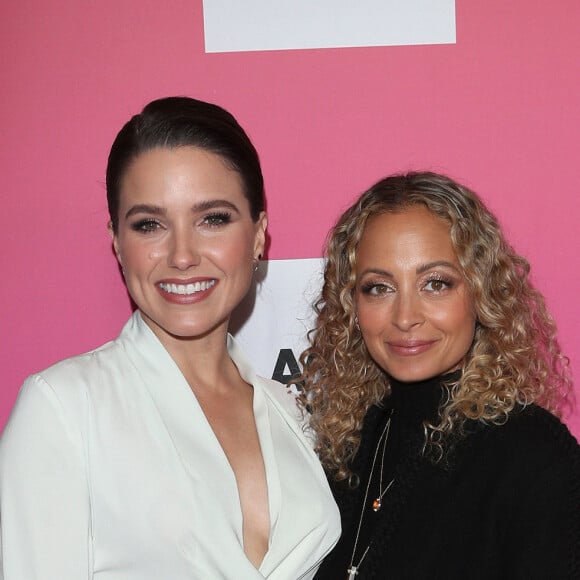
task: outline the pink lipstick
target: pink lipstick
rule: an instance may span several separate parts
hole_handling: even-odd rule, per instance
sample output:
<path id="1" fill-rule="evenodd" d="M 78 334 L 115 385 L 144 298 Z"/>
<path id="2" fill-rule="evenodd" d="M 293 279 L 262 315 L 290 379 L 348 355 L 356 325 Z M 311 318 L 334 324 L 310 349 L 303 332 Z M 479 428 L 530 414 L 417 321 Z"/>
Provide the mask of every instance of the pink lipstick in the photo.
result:
<path id="1" fill-rule="evenodd" d="M 412 340 L 406 341 L 387 342 L 389 349 L 398 356 L 413 356 L 421 354 L 429 350 L 437 341 L 432 340 L 428 341 L 422 340 Z"/>

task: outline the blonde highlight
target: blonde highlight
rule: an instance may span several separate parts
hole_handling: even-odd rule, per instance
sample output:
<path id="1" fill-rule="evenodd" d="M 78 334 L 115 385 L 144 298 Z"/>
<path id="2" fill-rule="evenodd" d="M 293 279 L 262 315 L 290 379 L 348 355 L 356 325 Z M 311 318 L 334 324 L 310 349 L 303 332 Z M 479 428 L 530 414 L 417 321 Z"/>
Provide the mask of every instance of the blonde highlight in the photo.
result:
<path id="1" fill-rule="evenodd" d="M 317 436 L 316 449 L 324 466 L 336 480 L 353 479 L 350 464 L 359 447 L 362 424 L 368 409 L 390 394 L 389 377 L 370 357 L 357 326 L 354 299 L 356 254 L 367 220 L 376 214 L 402 211 L 414 205 L 422 205 L 449 224 L 451 239 L 473 299 L 477 321 L 474 342 L 464 362 L 460 380 L 448 386 L 449 396 L 442 404 L 435 422 L 425 424 L 425 451 L 437 462 L 443 458 L 452 435 L 460 434 L 468 420 L 502 424 L 516 407 L 535 403 L 558 415 L 571 398 L 571 378 L 568 359 L 562 355 L 557 339 L 555 323 L 548 312 L 543 297 L 533 286 L 529 278 L 530 267 L 526 259 L 516 253 L 504 238 L 497 220 L 473 192 L 441 174 L 422 172 L 388 177 L 375 184 L 344 212 L 330 233 L 325 248 L 326 262 L 322 292 L 314 307 L 317 317 L 315 327 L 309 334 L 310 347 L 302 354 L 301 403 L 310 413 L 310 423 Z"/>

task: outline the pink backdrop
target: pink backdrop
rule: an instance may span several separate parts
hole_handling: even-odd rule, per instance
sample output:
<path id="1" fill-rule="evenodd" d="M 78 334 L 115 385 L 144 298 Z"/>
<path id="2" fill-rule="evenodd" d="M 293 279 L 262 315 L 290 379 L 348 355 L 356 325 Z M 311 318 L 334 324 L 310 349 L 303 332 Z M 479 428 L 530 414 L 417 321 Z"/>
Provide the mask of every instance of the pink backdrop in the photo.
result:
<path id="1" fill-rule="evenodd" d="M 577 295 L 580 282 L 578 227 L 580 173 L 578 165 L 579 104 L 580 2 L 572 0 L 551 3 L 520 0 L 457 1 L 457 44 L 448 45 L 214 54 L 204 54 L 202 0 L 102 0 L 93 3 L 64 0 L 6 2 L 0 22 L 0 68 L 2 81 L 0 149 L 4 227 L 0 228 L 0 244 L 5 280 L 0 290 L 3 383 L 0 395 L 0 427 L 5 421 L 24 376 L 61 358 L 86 350 L 114 337 L 131 311 L 106 233 L 104 170 L 109 146 L 119 126 L 151 99 L 172 94 L 187 94 L 216 102 L 230 109 L 247 128 L 261 153 L 269 198 L 271 259 L 317 257 L 332 221 L 356 194 L 387 173 L 415 168 L 427 168 L 448 173 L 479 191 L 498 215 L 515 247 L 532 261 L 534 281 L 545 294 L 560 329 L 562 345 L 571 358 L 576 377 L 580 377 L 580 318 Z M 579 414 L 567 418 L 576 436 L 580 435 Z"/>

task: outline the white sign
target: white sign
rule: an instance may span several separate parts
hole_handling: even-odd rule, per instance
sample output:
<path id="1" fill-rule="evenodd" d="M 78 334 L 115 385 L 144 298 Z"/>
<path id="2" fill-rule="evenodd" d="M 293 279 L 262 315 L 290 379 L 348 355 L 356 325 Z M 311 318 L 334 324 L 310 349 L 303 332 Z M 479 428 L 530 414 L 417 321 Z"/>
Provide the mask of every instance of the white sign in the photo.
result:
<path id="1" fill-rule="evenodd" d="M 322 285 L 323 259 L 263 260 L 255 277 L 256 283 L 251 292 L 232 318 L 230 329 L 235 335 L 247 357 L 259 375 L 285 382 L 298 371 L 298 359 L 301 353 L 307 346 L 306 333 L 312 328 L 314 320 L 313 302 L 318 298 Z"/>
<path id="2" fill-rule="evenodd" d="M 236 0 L 203 0 L 206 53 L 321 48 L 438 44 L 455 44 L 455 0 Z"/>

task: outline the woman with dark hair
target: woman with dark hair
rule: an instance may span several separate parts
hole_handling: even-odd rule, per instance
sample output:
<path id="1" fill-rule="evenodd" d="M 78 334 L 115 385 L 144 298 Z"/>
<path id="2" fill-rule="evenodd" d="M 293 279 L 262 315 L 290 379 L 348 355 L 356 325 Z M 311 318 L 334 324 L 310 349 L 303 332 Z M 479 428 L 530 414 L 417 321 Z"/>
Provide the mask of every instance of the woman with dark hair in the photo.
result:
<path id="1" fill-rule="evenodd" d="M 89 353 L 65 360 L 26 380 L 0 443 L 0 497 L 2 558 L 0 578 L 7 580 L 107 580 L 280 579 L 310 579 L 339 536 L 339 517 L 323 471 L 300 425 L 300 414 L 291 395 L 281 385 L 256 376 L 227 332 L 230 316 L 250 288 L 253 273 L 264 250 L 266 225 L 263 180 L 258 156 L 247 135 L 231 115 L 217 106 L 181 96 L 153 101 L 123 127 L 111 148 L 107 170 L 107 190 L 113 246 L 129 292 L 137 309 L 117 339 Z"/>
<path id="2" fill-rule="evenodd" d="M 515 253 L 503 236 L 496 219 L 473 192 L 443 176 L 431 172 L 390 176 L 371 187 L 343 214 L 329 235 L 323 293 L 316 306 L 318 316 L 310 347 L 303 355 L 303 404 L 311 414 L 317 451 L 326 469 L 342 515 L 343 536 L 316 576 L 323 579 L 548 579 L 580 578 L 580 447 L 556 416 L 572 387 L 568 364 L 558 345 L 555 326 L 538 291 L 530 284 L 528 261 Z"/>

